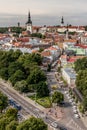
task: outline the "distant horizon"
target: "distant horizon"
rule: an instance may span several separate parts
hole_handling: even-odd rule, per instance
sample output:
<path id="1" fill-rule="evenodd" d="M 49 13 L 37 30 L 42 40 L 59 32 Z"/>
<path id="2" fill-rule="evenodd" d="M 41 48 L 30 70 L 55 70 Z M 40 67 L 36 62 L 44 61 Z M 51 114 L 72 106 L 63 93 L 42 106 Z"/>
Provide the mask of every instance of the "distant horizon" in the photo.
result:
<path id="1" fill-rule="evenodd" d="M 50 25 L 60 25 L 62 15 L 63 17 L 64 15 L 65 26 L 68 22 L 68 24 L 77 25 L 87 25 L 87 0 L 53 0 L 43 0 L 45 1 L 39 0 L 6 0 L 2 0 L 4 1 L 0 1 L 0 26 L 16 26 L 19 21 L 23 26 L 24 26 L 27 20 L 27 16 L 29 9 L 31 13 L 32 22 L 33 20 L 33 25 L 39 26 Z"/>
<path id="2" fill-rule="evenodd" d="M 4 13 L 0 13 L 0 27 L 4 27 L 17 26 L 17 23 L 20 22 L 21 26 L 25 26 L 26 21 L 27 23 L 28 15 L 28 11 L 26 15 L 16 14 Z M 34 26 L 44 26 L 44 25 L 48 26 L 52 26 L 61 25 L 61 19 L 63 17 L 60 15 L 61 16 L 57 15 L 59 16 L 53 15 L 32 15 L 32 12 L 31 14 L 31 18 Z M 87 20 L 87 14 L 82 14 L 82 16 L 80 16 L 81 14 L 79 15 L 78 13 L 77 16 L 73 15 L 72 16 L 66 15 L 63 16 L 64 18 L 64 25 L 67 26 L 65 25 L 70 24 L 74 26 L 82 26 L 80 25 L 84 26 L 87 25 L 86 18 Z"/>

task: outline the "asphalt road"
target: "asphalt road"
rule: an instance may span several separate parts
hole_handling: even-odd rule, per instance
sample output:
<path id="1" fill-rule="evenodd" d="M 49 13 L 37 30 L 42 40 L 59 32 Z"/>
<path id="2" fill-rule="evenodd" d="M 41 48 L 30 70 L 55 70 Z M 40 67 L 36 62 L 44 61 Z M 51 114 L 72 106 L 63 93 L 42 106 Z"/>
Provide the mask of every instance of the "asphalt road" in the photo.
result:
<path id="1" fill-rule="evenodd" d="M 59 122 L 63 123 L 66 127 L 67 126 L 73 130 L 87 130 L 87 129 L 84 125 L 81 119 L 76 119 L 74 116 L 73 110 L 72 109 L 72 105 L 70 104 L 68 99 L 67 99 L 65 94 L 64 94 L 65 96 L 65 101 L 67 105 L 67 107 L 64 107 L 64 114 L 65 112 L 63 119 L 62 118 Z M 56 70 L 54 69 L 50 72 L 48 72 L 46 73 L 49 87 L 51 91 L 51 86 L 55 84 L 55 85 L 60 86 L 58 82 L 55 77 L 55 74 Z M 60 88 L 58 88 L 58 91 L 61 91 L 63 94 L 64 92 L 64 90 Z"/>
<path id="2" fill-rule="evenodd" d="M 30 114 L 36 117 L 39 117 L 43 119 L 46 123 L 50 125 L 51 123 L 56 121 L 56 122 L 58 125 L 59 126 L 65 127 L 66 129 L 66 126 L 65 126 L 61 123 L 58 122 L 52 118 L 53 117 L 47 116 L 47 119 L 43 113 L 43 111 L 42 111 L 28 102 L 23 96 L 22 98 L 22 95 L 15 91 L 13 90 L 15 89 L 11 89 L 7 86 L 0 83 L 0 91 L 1 91 L 7 95 L 9 97 L 13 99 L 19 104 L 20 104 L 27 114 L 29 113 Z M 76 129 L 72 129 L 68 127 L 67 126 L 67 130 L 74 130 Z"/>
<path id="3" fill-rule="evenodd" d="M 54 122 L 57 121 L 55 122 L 59 125 L 57 126 L 61 126 L 67 128 L 67 130 L 87 130 L 84 125 L 80 119 L 75 119 L 73 114 L 71 105 L 69 104 L 68 104 L 69 106 L 65 108 L 64 107 L 65 115 L 62 120 L 58 121 L 54 120 L 54 118 L 53 118 L 49 115 L 47 115 L 40 109 L 37 108 L 37 105 L 33 105 L 28 101 L 25 99 L 25 97 L 20 94 L 12 88 L 9 88 L 8 85 L 3 85 L 5 84 L 0 83 L 0 90 L 4 93 L 9 97 L 16 101 L 17 103 L 21 105 L 23 110 L 22 113 L 25 117 L 26 114 L 32 115 L 38 118 L 39 117 L 43 119 L 47 124 L 51 125 L 53 121 Z M 59 84 L 55 77 L 55 69 L 53 69 L 52 72 L 47 72 L 46 75 L 47 73 L 47 77 L 50 90 L 51 89 L 51 85 L 55 85 L 53 84 L 59 85 Z M 69 103 L 66 97 L 65 98 L 65 102 Z"/>

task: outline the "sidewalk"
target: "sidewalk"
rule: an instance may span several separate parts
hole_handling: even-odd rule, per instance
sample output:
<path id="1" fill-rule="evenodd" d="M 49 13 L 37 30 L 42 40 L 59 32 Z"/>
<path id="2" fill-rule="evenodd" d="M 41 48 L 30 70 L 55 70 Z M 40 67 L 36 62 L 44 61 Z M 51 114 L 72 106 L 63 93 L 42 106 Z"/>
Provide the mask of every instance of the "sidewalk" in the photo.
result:
<path id="1" fill-rule="evenodd" d="M 79 113 L 83 123 L 87 129 L 87 117 L 85 116 L 86 117 L 82 117 L 81 113 Z"/>
<path id="2" fill-rule="evenodd" d="M 9 88 L 11 90 L 18 95 L 19 95 L 28 102 L 37 108 L 42 111 L 45 111 L 46 109 L 40 105 L 36 103 L 34 103 L 36 102 L 32 100 L 26 96 L 22 94 L 18 94 L 20 93 L 14 89 L 11 85 L 10 83 L 3 81 L 5 80 L 0 79 L 0 83 L 5 86 Z"/>

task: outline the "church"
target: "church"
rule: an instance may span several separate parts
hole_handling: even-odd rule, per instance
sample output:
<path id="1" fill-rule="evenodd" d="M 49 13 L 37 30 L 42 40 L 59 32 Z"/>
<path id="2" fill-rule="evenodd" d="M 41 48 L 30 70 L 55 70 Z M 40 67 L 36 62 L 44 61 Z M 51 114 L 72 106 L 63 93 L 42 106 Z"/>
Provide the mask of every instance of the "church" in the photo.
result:
<path id="1" fill-rule="evenodd" d="M 32 24 L 30 12 L 29 10 L 28 17 L 28 21 L 26 23 L 26 29 L 29 34 L 32 34 Z"/>

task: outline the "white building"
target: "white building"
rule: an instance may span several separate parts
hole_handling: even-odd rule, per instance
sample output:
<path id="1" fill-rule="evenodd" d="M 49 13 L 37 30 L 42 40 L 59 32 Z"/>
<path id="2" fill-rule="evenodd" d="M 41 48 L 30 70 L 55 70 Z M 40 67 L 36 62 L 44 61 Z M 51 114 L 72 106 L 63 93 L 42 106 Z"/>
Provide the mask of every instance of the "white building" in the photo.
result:
<path id="1" fill-rule="evenodd" d="M 76 75 L 75 71 L 71 68 L 63 68 L 62 71 L 62 75 L 63 77 L 70 87 L 73 87 L 75 85 Z"/>

